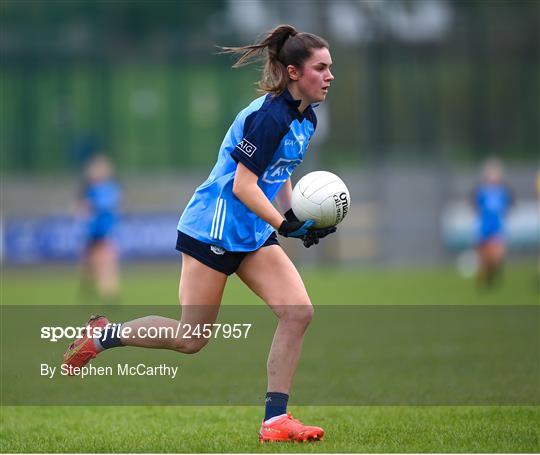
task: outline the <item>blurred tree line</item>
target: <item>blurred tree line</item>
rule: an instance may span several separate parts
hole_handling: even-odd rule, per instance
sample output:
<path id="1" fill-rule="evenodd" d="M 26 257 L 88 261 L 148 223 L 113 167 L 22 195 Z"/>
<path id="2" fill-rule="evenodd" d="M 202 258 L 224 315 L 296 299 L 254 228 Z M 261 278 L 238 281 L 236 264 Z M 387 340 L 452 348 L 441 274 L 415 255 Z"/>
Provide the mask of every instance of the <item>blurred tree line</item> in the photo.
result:
<path id="1" fill-rule="evenodd" d="M 142 170 L 205 167 L 214 160 L 221 140 L 237 112 L 256 95 L 252 84 L 257 78 L 256 69 L 230 70 L 231 59 L 216 55 L 215 44 L 238 45 L 254 40 L 258 33 L 245 33 L 255 5 L 277 20 L 259 29 L 259 33 L 281 22 L 301 26 L 306 16 L 313 19 L 304 29 L 326 36 L 332 45 L 336 79 L 326 106 L 330 129 L 317 147 L 328 164 L 371 164 L 391 160 L 433 162 L 476 161 L 494 153 L 508 159 L 537 160 L 539 147 L 539 80 L 540 2 L 532 0 L 355 0 L 338 2 L 308 1 L 296 3 L 222 0 L 188 1 L 3 0 L 0 4 L 0 112 L 2 169 L 14 171 L 59 171 L 79 165 L 92 150 L 104 148 L 115 157 L 123 169 Z M 418 38 L 412 22 L 401 35 L 395 31 L 408 13 L 444 5 L 450 26 L 436 37 Z M 346 11 L 358 13 L 358 22 L 342 29 L 339 24 L 349 18 Z M 357 35 L 354 30 L 369 30 Z"/>

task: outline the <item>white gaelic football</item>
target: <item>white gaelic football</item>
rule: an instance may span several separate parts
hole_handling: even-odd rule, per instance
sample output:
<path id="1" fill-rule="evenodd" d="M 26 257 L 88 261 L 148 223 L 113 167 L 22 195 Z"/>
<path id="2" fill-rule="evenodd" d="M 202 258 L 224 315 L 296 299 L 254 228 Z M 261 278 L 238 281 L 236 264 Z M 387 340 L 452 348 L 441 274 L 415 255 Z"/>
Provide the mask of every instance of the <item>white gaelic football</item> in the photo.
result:
<path id="1" fill-rule="evenodd" d="M 310 219 L 316 222 L 314 227 L 318 228 L 322 228 L 334 226 L 340 223 L 346 217 L 350 204 L 350 194 L 344 182 L 337 176 L 331 172 L 323 171 L 316 171 L 308 174 L 301 178 L 294 188 L 292 198 L 292 210 L 299 220 L 304 221 Z"/>

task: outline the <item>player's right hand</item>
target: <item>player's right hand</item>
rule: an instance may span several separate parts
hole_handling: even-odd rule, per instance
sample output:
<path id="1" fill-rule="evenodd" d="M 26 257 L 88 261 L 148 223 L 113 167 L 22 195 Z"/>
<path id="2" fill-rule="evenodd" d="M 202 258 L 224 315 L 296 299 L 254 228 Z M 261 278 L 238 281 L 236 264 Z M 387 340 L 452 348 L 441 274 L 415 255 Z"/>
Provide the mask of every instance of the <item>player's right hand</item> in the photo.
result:
<path id="1" fill-rule="evenodd" d="M 319 239 L 323 238 L 332 233 L 336 232 L 337 228 L 333 225 L 332 227 L 316 229 L 311 227 L 306 233 L 306 234 L 300 237 L 302 240 L 305 247 L 308 248 L 319 243 Z M 292 222 L 300 222 L 292 210 L 293 209 L 289 209 L 284 215 L 287 221 Z"/>
<path id="2" fill-rule="evenodd" d="M 278 230 L 279 234 L 285 237 L 301 238 L 308 234 L 310 226 L 313 226 L 314 222 L 313 220 L 301 221 L 290 221 L 284 220 Z"/>

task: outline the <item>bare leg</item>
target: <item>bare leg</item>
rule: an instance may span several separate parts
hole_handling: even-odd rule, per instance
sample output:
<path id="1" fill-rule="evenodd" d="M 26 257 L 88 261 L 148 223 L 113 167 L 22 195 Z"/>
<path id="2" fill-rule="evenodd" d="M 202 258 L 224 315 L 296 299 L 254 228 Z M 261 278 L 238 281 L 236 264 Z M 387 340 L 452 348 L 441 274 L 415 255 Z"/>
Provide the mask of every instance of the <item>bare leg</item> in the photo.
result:
<path id="1" fill-rule="evenodd" d="M 83 299 L 88 297 L 95 296 L 95 279 L 93 273 L 93 245 L 88 245 L 85 250 L 81 259 L 80 270 L 80 281 L 79 294 Z"/>
<path id="2" fill-rule="evenodd" d="M 485 249 L 485 244 L 481 244 L 477 249 L 478 267 L 476 281 L 478 287 L 483 287 L 487 281 L 488 267 L 489 267 L 487 262 Z"/>
<path id="3" fill-rule="evenodd" d="M 94 256 L 94 272 L 96 288 L 100 297 L 104 299 L 113 299 L 117 297 L 119 293 L 119 277 L 118 254 L 114 245 L 109 240 L 103 240 L 95 245 L 93 254 Z"/>
<path id="4" fill-rule="evenodd" d="M 488 244 L 488 249 L 489 275 L 489 284 L 493 285 L 500 280 L 501 276 L 501 271 L 505 253 L 505 244 L 498 240 L 494 240 Z"/>
<path id="5" fill-rule="evenodd" d="M 489 286 L 493 285 L 501 269 L 505 253 L 505 246 L 503 242 L 496 240 L 488 240 L 478 247 L 479 267 L 477 277 L 477 284 L 480 286 Z"/>
<path id="6" fill-rule="evenodd" d="M 185 339 L 181 337 L 185 332 L 184 324 L 189 324 L 193 327 L 198 324 L 211 324 L 215 322 L 218 312 L 227 278 L 227 276 L 201 263 L 192 257 L 182 253 L 182 269 L 179 288 L 179 297 L 182 307 L 182 315 L 180 321 L 159 316 L 149 316 L 130 321 L 122 324 L 122 328 L 131 328 L 131 333 L 129 337 L 122 337 L 123 345 L 174 350 L 185 353 L 196 353 L 205 346 L 210 339 L 204 337 Z M 150 328 L 167 328 L 169 334 L 158 338 L 141 337 L 137 336 L 137 332 L 141 327 L 145 331 Z M 178 337 L 169 335 L 176 332 L 179 322 L 181 328 L 178 333 Z"/>
<path id="7" fill-rule="evenodd" d="M 268 385 L 268 391 L 289 394 L 301 351 L 305 331 L 313 316 L 313 308 L 302 280 L 294 265 L 279 245 L 272 245 L 258 250 L 248 255 L 241 264 L 237 272 L 238 276 L 258 295 L 267 303 L 279 319 L 278 324 L 270 350 L 267 363 Z"/>

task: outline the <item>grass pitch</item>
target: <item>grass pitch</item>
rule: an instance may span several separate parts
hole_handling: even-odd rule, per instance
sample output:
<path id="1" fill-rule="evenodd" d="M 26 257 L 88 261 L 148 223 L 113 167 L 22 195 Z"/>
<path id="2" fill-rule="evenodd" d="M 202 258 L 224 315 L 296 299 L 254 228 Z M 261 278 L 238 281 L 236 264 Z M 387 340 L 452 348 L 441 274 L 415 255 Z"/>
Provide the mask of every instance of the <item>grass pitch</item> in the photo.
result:
<path id="1" fill-rule="evenodd" d="M 2 406 L 0 448 L 5 452 L 304 452 L 540 452 L 540 412 L 537 406 L 479 406 L 473 407 L 443 406 L 372 406 L 368 407 L 336 406 L 291 406 L 290 410 L 303 421 L 322 426 L 326 429 L 325 441 L 312 444 L 258 444 L 257 433 L 263 411 L 261 407 L 247 406 L 226 407 L 110 406 Z M 535 263 L 508 265 L 503 286 L 492 291 L 478 293 L 472 282 L 460 279 L 449 269 L 411 270 L 304 270 L 303 276 L 315 304 L 426 305 L 472 305 L 477 304 L 500 305 L 538 305 L 537 271 Z M 21 268 L 4 270 L 2 278 L 2 304 L 72 304 L 77 302 L 77 273 L 72 267 L 50 267 L 46 269 L 31 269 Z M 125 269 L 122 302 L 132 304 L 176 304 L 177 279 L 179 267 L 175 264 L 130 267 Z M 224 304 L 252 304 L 258 300 L 237 280 L 232 279 L 226 292 Z"/>
<path id="2" fill-rule="evenodd" d="M 2 452 L 107 452 L 149 452 L 153 453 L 204 452 L 446 452 L 535 453 L 539 450 L 540 413 L 533 407 L 303 407 L 290 409 L 307 423 L 312 422 L 325 427 L 326 435 L 324 441 L 307 444 L 260 444 L 256 438 L 262 410 L 256 407 L 9 407 L 2 412 Z"/>

